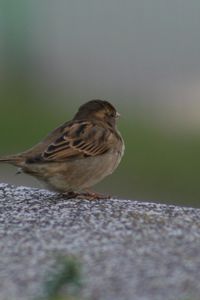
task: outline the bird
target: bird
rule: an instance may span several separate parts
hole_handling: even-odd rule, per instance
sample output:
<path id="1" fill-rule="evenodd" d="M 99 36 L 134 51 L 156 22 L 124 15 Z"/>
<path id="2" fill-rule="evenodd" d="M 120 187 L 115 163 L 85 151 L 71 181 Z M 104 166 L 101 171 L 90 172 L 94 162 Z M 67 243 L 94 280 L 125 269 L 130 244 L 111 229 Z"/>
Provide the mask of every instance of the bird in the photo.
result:
<path id="1" fill-rule="evenodd" d="M 0 163 L 7 163 L 15 166 L 25 173 L 35 177 L 45 185 L 47 189 L 63 194 L 70 197 L 76 197 L 87 196 L 93 199 L 98 198 L 102 198 L 101 194 L 89 191 L 91 188 L 105 177 L 113 173 L 119 164 L 124 153 L 124 142 L 122 137 L 116 126 L 117 120 L 120 115 L 112 104 L 105 100 L 95 99 L 87 102 L 81 105 L 75 114 L 72 120 L 66 122 L 54 130 L 40 142 L 31 148 L 23 152 L 17 154 L 0 157 Z"/>

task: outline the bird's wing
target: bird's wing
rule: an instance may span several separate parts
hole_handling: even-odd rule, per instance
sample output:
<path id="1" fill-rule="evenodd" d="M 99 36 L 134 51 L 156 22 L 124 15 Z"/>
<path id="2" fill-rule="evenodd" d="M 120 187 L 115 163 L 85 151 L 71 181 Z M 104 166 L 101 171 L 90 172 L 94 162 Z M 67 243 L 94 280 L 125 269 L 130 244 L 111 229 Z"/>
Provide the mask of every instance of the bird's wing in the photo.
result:
<path id="1" fill-rule="evenodd" d="M 96 156 L 104 153 L 108 151 L 112 145 L 113 139 L 113 134 L 110 130 L 90 121 L 73 121 L 73 122 L 66 124 L 61 135 L 53 142 L 49 144 L 45 150 L 41 153 L 40 157 L 41 161 L 60 161 L 69 159 L 74 158 L 82 158 L 88 156 Z"/>

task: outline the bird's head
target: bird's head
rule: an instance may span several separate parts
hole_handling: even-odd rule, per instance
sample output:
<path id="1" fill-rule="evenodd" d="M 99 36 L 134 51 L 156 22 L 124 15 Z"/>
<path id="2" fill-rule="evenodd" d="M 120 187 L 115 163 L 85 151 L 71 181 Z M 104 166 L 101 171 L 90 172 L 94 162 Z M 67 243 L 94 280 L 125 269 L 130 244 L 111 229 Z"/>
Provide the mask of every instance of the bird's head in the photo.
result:
<path id="1" fill-rule="evenodd" d="M 107 101 L 103 100 L 97 100 L 99 99 L 95 100 L 92 100 L 86 103 L 81 106 L 80 107 L 78 111 L 74 117 L 74 119 L 96 119 L 109 123 L 110 125 L 115 126 L 116 120 L 120 115 L 116 110 L 112 104 Z"/>

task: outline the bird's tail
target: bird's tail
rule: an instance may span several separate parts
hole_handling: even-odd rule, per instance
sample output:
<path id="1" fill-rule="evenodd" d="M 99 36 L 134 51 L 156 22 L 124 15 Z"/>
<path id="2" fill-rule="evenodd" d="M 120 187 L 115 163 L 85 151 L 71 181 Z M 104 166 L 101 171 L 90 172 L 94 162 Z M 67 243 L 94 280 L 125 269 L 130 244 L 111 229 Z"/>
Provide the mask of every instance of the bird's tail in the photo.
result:
<path id="1" fill-rule="evenodd" d="M 19 155 L 10 155 L 6 156 L 0 157 L 0 163 L 6 163 L 11 164 L 17 166 L 21 166 L 23 161 L 21 156 Z"/>

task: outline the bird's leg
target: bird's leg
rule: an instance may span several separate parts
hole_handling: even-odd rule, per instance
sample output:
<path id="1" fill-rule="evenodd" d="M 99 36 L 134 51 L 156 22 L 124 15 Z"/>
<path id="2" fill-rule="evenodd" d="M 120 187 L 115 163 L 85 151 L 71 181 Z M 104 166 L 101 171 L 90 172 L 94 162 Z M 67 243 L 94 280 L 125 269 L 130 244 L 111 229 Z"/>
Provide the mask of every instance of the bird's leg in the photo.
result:
<path id="1" fill-rule="evenodd" d="M 90 200 L 95 200 L 106 199 L 110 199 L 111 197 L 110 195 L 106 195 L 104 194 L 98 193 L 91 191 L 85 190 L 87 191 L 81 194 L 87 199 Z"/>
<path id="2" fill-rule="evenodd" d="M 65 199 L 78 199 L 95 200 L 105 199 L 109 199 L 112 197 L 109 195 L 107 195 L 86 190 L 86 191 L 81 193 L 75 192 L 72 191 L 61 194 L 63 195 Z"/>
<path id="3" fill-rule="evenodd" d="M 65 199 L 72 199 L 79 198 L 77 197 L 81 194 L 71 191 L 70 192 L 66 192 L 61 195 L 63 195 Z"/>

